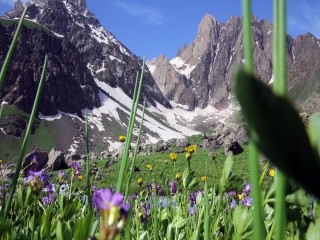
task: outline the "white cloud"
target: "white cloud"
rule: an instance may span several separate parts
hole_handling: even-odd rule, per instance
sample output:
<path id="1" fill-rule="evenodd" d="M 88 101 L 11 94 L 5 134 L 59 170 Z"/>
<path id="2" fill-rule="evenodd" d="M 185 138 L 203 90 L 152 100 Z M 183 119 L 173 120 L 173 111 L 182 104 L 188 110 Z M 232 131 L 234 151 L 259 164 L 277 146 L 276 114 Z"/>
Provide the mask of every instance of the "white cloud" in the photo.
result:
<path id="1" fill-rule="evenodd" d="M 164 16 L 163 15 L 159 9 L 135 3 L 131 3 L 124 1 L 120 0 L 118 1 L 112 1 L 112 3 L 121 8 L 125 11 L 131 15 L 140 16 L 145 18 L 147 22 L 148 23 L 156 25 L 162 25 L 163 23 Z"/>
<path id="2" fill-rule="evenodd" d="M 305 33 L 309 32 L 313 34 L 318 37 L 320 37 L 320 4 L 318 3 L 314 3 L 314 1 L 311 5 L 310 3 L 304 0 L 295 5 L 295 6 L 299 8 L 294 10 L 296 14 L 290 14 L 290 12 L 289 11 L 288 20 L 288 26 L 289 32 L 293 31 L 291 32 Z"/>

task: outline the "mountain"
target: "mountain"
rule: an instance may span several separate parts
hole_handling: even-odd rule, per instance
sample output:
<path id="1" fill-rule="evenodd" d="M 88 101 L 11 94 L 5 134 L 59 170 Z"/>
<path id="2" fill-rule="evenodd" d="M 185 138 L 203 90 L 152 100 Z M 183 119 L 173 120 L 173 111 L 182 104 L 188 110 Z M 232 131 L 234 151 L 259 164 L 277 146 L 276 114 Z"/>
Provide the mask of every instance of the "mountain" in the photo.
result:
<path id="1" fill-rule="evenodd" d="M 114 35 L 104 28 L 86 6 L 85 0 L 33 0 L 28 3 L 28 12 L 9 68 L 5 80 L 4 86 L 0 93 L 0 101 L 6 103 L 4 110 L 4 116 L 0 120 L 0 135 L 1 157 L 8 158 L 8 151 L 15 149 L 22 137 L 26 127 L 28 115 L 31 111 L 39 80 L 45 55 L 48 55 L 48 64 L 44 86 L 41 95 L 35 128 L 29 148 L 40 147 L 50 148 L 55 147 L 65 152 L 84 151 L 84 116 L 88 113 L 88 118 L 91 138 L 90 145 L 94 150 L 101 150 L 118 147 L 115 141 L 120 134 L 125 136 L 127 123 L 129 118 L 136 74 L 141 69 L 142 60 L 127 49 Z M 143 131 L 143 141 L 155 142 L 161 139 L 180 138 L 187 134 L 197 133 L 186 128 L 168 124 L 167 120 L 159 108 L 170 112 L 172 107 L 169 101 L 165 98 L 147 67 L 144 72 L 144 81 L 140 100 L 147 99 L 147 108 Z M 2 65 L 13 37 L 18 20 L 24 8 L 23 2 L 18 0 L 13 9 L 0 18 L 0 61 Z M 137 134 L 139 123 L 137 122 L 133 134 Z M 137 116 L 141 116 L 140 110 Z"/>
<path id="2" fill-rule="evenodd" d="M 235 66 L 242 65 L 244 61 L 243 56 L 241 20 L 239 17 L 231 17 L 226 23 L 218 22 L 213 15 L 206 14 L 202 19 L 199 25 L 197 35 L 193 42 L 188 46 L 184 45 L 178 50 L 177 57 L 169 61 L 165 56 L 161 55 L 151 64 L 152 73 L 159 87 L 163 92 L 168 100 L 173 100 L 178 103 L 186 105 L 192 110 L 196 107 L 205 108 L 208 106 L 213 106 L 219 109 L 224 109 L 230 104 L 230 100 L 232 89 L 232 73 Z M 318 57 L 320 52 L 320 41 L 309 32 L 294 39 L 288 35 L 287 38 L 287 60 L 288 68 L 289 90 L 292 96 L 302 104 L 319 87 L 320 83 L 319 79 L 320 61 Z M 253 53 L 255 60 L 255 73 L 261 80 L 267 84 L 272 83 L 272 37 L 273 27 L 271 23 L 266 20 L 262 20 L 252 17 L 252 25 L 254 46 L 253 47 Z M 185 93 L 181 95 L 181 90 Z"/>

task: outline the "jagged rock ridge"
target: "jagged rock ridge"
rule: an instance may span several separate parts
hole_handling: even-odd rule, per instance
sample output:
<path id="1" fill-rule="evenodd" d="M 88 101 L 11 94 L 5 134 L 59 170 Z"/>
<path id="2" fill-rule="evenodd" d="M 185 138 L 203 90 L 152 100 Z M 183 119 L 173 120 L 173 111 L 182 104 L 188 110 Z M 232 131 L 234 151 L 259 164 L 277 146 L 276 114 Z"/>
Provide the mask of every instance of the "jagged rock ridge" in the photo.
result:
<path id="1" fill-rule="evenodd" d="M 184 91 L 191 93 L 184 96 L 180 96 L 178 91 L 174 91 L 169 95 L 165 95 L 169 100 L 173 100 L 178 103 L 188 105 L 190 109 L 197 107 L 204 108 L 210 105 L 219 109 L 227 107 L 229 104 L 230 93 L 232 90 L 232 73 L 234 66 L 238 66 L 244 63 L 243 57 L 241 21 L 240 17 L 232 17 L 225 23 L 219 23 L 213 16 L 206 14 L 200 22 L 197 35 L 194 41 L 187 47 L 185 45 L 178 51 L 177 56 L 169 62 L 164 56 L 160 55 L 151 67 L 153 68 L 152 73 L 158 84 L 161 90 L 165 90 L 164 93 L 168 92 L 168 87 L 171 83 L 173 89 L 177 89 L 177 84 L 172 84 L 181 81 L 189 84 L 183 84 Z M 315 57 L 320 55 L 320 40 L 311 34 L 306 34 L 294 39 L 287 35 L 287 61 L 288 67 L 289 89 L 293 95 L 299 95 L 299 88 L 305 87 L 305 82 L 312 80 L 311 86 L 304 92 L 305 98 L 311 94 L 320 84 L 319 77 L 316 77 L 320 69 L 320 59 Z M 271 23 L 266 20 L 259 20 L 254 17 L 252 18 L 254 47 L 253 52 L 255 60 L 255 70 L 258 77 L 267 84 L 271 84 L 272 74 L 272 35 L 273 27 Z"/>
<path id="2" fill-rule="evenodd" d="M 81 109 L 87 108 L 100 107 L 99 93 L 100 89 L 97 85 L 97 81 L 106 83 L 113 87 L 119 87 L 132 98 L 136 73 L 141 68 L 142 60 L 133 54 L 109 32 L 103 27 L 91 12 L 87 9 L 85 0 L 31 0 L 26 17 L 32 22 L 38 23 L 52 31 L 50 35 L 38 27 L 32 28 L 23 28 L 12 62 L 5 80 L 5 85 L 0 94 L 0 100 L 15 104 L 25 111 L 30 112 L 41 72 L 44 57 L 47 53 L 49 60 L 46 81 L 41 99 L 43 105 L 38 108 L 43 115 L 55 115 L 60 111 L 81 114 Z M 167 107 L 171 107 L 169 103 L 163 96 L 147 68 L 144 73 L 144 82 L 142 94 L 151 104 L 155 104 L 156 101 Z M 5 28 L 1 23 L 0 28 L 0 37 L 2 45 L 0 51 L 0 62 L 3 62 L 15 29 L 15 24 Z M 23 4 L 18 0 L 14 8 L 3 17 L 6 21 L 20 17 L 23 10 Z"/>

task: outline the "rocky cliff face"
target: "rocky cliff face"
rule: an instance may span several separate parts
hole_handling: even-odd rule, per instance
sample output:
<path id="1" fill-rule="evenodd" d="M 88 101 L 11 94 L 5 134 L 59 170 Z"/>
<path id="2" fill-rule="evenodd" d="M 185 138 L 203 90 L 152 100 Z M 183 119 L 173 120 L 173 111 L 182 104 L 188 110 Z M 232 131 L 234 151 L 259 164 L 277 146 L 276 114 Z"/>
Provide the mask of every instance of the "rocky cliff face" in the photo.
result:
<path id="1" fill-rule="evenodd" d="M 166 86 L 177 82 L 177 75 L 181 79 L 183 79 L 185 92 L 191 92 L 182 98 L 179 94 L 174 92 L 170 96 L 166 95 L 169 100 L 174 100 L 179 103 L 188 105 L 190 109 L 197 107 L 204 108 L 210 105 L 220 109 L 227 107 L 229 103 L 228 99 L 232 88 L 232 73 L 234 66 L 238 66 L 244 63 L 242 43 L 241 18 L 237 17 L 232 17 L 225 23 L 219 23 L 213 16 L 206 14 L 199 25 L 198 33 L 194 41 L 188 46 L 183 46 L 178 52 L 177 57 L 173 59 L 168 63 L 164 56 L 160 56 L 154 64 L 152 73 L 162 91 Z M 294 39 L 287 35 L 287 59 L 288 67 L 289 89 L 295 97 L 298 95 L 302 99 L 300 91 L 302 86 L 308 86 L 302 95 L 306 98 L 319 87 L 320 81 L 316 74 L 320 69 L 320 60 L 315 56 L 319 56 L 320 50 L 320 41 L 311 34 L 306 34 Z M 267 84 L 272 83 L 272 35 L 273 27 L 271 23 L 265 20 L 259 20 L 254 17 L 252 19 L 254 44 L 253 49 L 256 75 Z M 165 93 L 169 91 L 166 88 Z"/>
<path id="2" fill-rule="evenodd" d="M 100 107 L 99 90 L 97 83 L 106 83 L 113 87 L 120 87 L 128 96 L 132 97 L 136 73 L 141 68 L 142 60 L 133 54 L 109 32 L 103 27 L 91 12 L 87 9 L 85 0 L 33 0 L 28 3 L 27 22 L 22 32 L 7 75 L 4 88 L 0 94 L 0 100 L 15 104 L 25 111 L 30 112 L 41 72 L 44 57 L 47 53 L 49 59 L 48 70 L 41 101 L 43 105 L 38 110 L 44 115 L 55 115 L 60 111 L 81 114 L 81 109 L 87 108 Z M 0 26 L 0 37 L 2 45 L 0 51 L 0 63 L 3 62 L 14 33 L 16 20 L 11 20 L 21 16 L 24 7 L 21 1 L 17 1 L 13 10 L 9 12 L 2 18 Z M 142 94 L 151 104 L 155 104 L 156 101 L 167 107 L 171 107 L 169 103 L 164 97 L 147 68 L 144 73 L 145 80 Z"/>

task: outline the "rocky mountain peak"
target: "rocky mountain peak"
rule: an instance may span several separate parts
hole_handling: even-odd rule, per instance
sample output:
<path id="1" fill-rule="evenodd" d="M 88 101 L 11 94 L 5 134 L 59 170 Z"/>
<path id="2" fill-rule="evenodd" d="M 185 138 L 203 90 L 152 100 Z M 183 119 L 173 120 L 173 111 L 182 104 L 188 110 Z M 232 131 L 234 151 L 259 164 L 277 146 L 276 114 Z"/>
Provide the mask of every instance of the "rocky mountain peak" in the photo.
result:
<path id="1" fill-rule="evenodd" d="M 218 23 L 215 17 L 207 13 L 208 14 L 205 14 L 200 23 L 198 29 L 198 38 L 212 39 L 216 39 L 217 36 L 216 35 L 217 33 Z"/>

